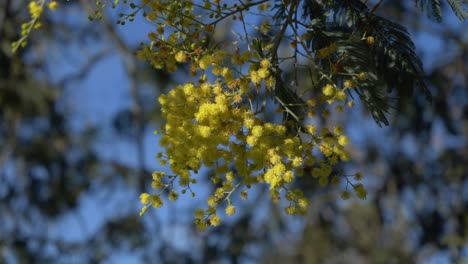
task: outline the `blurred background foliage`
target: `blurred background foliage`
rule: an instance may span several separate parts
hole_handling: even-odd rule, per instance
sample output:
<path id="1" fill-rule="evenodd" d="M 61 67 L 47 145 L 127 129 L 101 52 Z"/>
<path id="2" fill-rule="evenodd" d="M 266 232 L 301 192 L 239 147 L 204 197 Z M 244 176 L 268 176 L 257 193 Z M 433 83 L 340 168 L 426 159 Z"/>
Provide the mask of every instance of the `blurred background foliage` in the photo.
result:
<path id="1" fill-rule="evenodd" d="M 161 124 L 156 97 L 185 76 L 184 71 L 169 76 L 137 61 L 131 55 L 145 35 L 143 21 L 122 27 L 114 25 L 112 18 L 104 19 L 102 23 L 88 22 L 86 13 L 91 7 L 87 1 L 61 2 L 61 9 L 56 14 L 44 17 L 44 27 L 32 35 L 28 47 L 14 56 L 9 45 L 18 38 L 21 23 L 26 20 L 25 1 L 0 0 L 0 263 L 314 263 L 467 263 L 468 259 L 468 36 L 466 22 L 461 24 L 446 5 L 441 6 L 445 15 L 440 25 L 430 20 L 408 0 L 386 1 L 377 12 L 408 27 L 425 66 L 427 84 L 433 95 L 432 105 L 427 102 L 422 91 L 415 91 L 414 97 L 400 98 L 387 128 L 379 128 L 361 105 L 341 117 L 354 144 L 352 163 L 343 165 L 346 170 L 360 169 L 364 172 L 369 195 L 365 201 L 341 200 L 337 187 L 323 188 L 305 179 L 297 183 L 308 195 L 311 206 L 308 216 L 301 218 L 285 216 L 279 206 L 271 205 L 266 190 L 257 190 L 238 210 L 239 214 L 217 227 L 200 234 L 195 230 L 191 221 L 195 201 L 183 199 L 182 205 L 173 204 L 139 218 L 138 194 L 150 185 L 151 171 L 156 168 L 157 139 L 151 132 Z M 111 80 L 96 77 L 97 69 L 110 76 Z M 111 78 L 126 80 L 119 87 Z M 208 171 L 198 185 L 210 180 Z M 229 40 L 229 34 L 216 38 Z M 80 94 L 81 88 L 90 92 Z"/>

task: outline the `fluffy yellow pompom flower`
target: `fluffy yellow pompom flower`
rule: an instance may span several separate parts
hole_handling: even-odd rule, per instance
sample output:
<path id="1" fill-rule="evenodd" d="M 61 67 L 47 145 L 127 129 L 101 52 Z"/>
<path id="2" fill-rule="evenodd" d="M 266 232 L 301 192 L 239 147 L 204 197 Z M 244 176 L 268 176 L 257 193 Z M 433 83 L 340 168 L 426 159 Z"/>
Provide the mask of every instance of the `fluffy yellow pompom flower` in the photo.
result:
<path id="1" fill-rule="evenodd" d="M 264 68 L 269 68 L 271 64 L 270 60 L 266 59 L 262 59 L 260 62 L 261 67 Z"/>
<path id="2" fill-rule="evenodd" d="M 59 4 L 55 1 L 51 1 L 48 3 L 48 7 L 51 11 L 55 11 L 57 9 L 58 5 Z"/>
<path id="3" fill-rule="evenodd" d="M 236 207 L 232 205 L 228 205 L 225 210 L 226 214 L 230 216 L 231 215 L 235 214 L 236 210 Z"/>
<path id="4" fill-rule="evenodd" d="M 140 196 L 140 202 L 143 204 L 148 204 L 151 200 L 151 196 L 147 193 L 142 193 Z"/>
<path id="5" fill-rule="evenodd" d="M 158 208 L 162 207 L 163 203 L 163 202 L 160 196 L 155 194 L 151 195 L 151 204 L 154 208 Z"/>
<path id="6" fill-rule="evenodd" d="M 187 54 L 183 51 L 180 51 L 176 53 L 174 57 L 177 62 L 182 63 L 187 62 L 188 58 Z"/>
<path id="7" fill-rule="evenodd" d="M 261 137 L 263 134 L 263 127 L 258 125 L 256 127 L 255 125 L 252 129 L 252 135 L 255 137 Z"/>
<path id="8" fill-rule="evenodd" d="M 368 76 L 366 72 L 362 72 L 358 74 L 357 78 L 362 81 L 363 79 L 364 81 L 367 77 Z"/>
<path id="9" fill-rule="evenodd" d="M 357 82 L 356 81 L 352 79 L 347 79 L 349 80 L 344 81 L 344 87 L 347 88 L 353 88 L 357 86 Z"/>
<path id="10" fill-rule="evenodd" d="M 361 199 L 366 199 L 367 195 L 367 190 L 365 190 L 364 186 L 361 184 L 356 184 L 358 185 L 354 185 L 353 188 L 357 196 Z"/>
<path id="11" fill-rule="evenodd" d="M 178 195 L 177 191 L 173 190 L 169 193 L 168 198 L 170 201 L 175 201 L 177 200 L 179 195 Z"/>
<path id="12" fill-rule="evenodd" d="M 298 167 L 302 166 L 303 162 L 303 159 L 300 157 L 295 157 L 292 161 L 292 166 L 294 167 Z"/>
<path id="13" fill-rule="evenodd" d="M 340 90 L 335 94 L 335 99 L 339 101 L 343 101 L 346 100 L 346 93 L 344 91 Z"/>
<path id="14" fill-rule="evenodd" d="M 211 225 L 214 226 L 219 226 L 221 222 L 221 220 L 219 216 L 218 215 L 214 215 L 210 220 Z"/>
<path id="15" fill-rule="evenodd" d="M 262 68 L 264 67 L 260 68 L 257 72 L 259 77 L 263 79 L 267 78 L 269 75 L 269 70 L 266 68 Z"/>
<path id="16" fill-rule="evenodd" d="M 326 84 L 328 85 L 324 86 L 322 91 L 324 95 L 328 96 L 332 96 L 335 92 L 335 88 L 330 84 Z"/>
<path id="17" fill-rule="evenodd" d="M 32 18 L 35 19 L 39 18 L 42 13 L 43 9 L 41 4 L 40 6 L 36 1 L 31 1 L 29 4 L 29 11 Z"/>
<path id="18" fill-rule="evenodd" d="M 211 56 L 207 55 L 203 56 L 199 61 L 199 64 L 200 68 L 206 70 L 211 64 Z"/>
<path id="19" fill-rule="evenodd" d="M 340 146 L 345 146 L 349 144 L 349 140 L 347 136 L 343 135 L 341 135 L 338 139 L 338 144 L 342 145 Z"/>

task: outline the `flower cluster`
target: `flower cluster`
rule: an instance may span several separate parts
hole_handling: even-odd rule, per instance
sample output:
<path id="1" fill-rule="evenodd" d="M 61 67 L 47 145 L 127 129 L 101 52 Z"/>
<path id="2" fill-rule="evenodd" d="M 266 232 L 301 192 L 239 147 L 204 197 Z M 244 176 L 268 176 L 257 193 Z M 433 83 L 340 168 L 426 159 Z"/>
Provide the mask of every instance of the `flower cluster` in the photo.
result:
<path id="1" fill-rule="evenodd" d="M 331 130 L 324 128 L 318 134 L 316 128 L 310 124 L 305 127 L 307 132 L 299 136 L 288 133 L 285 125 L 265 121 L 250 108 L 237 103 L 236 97 L 247 89 L 240 86 L 228 87 L 225 80 L 219 79 L 213 83 L 204 83 L 200 85 L 189 83 L 177 87 L 159 98 L 166 124 L 161 128 L 162 137 L 160 143 L 165 149 L 165 155 L 159 154 L 162 164 L 169 164 L 174 175 L 168 176 L 169 182 L 164 184 L 165 173 L 159 172 L 154 173 L 152 187 L 161 191 L 169 189 L 173 192 L 176 181 L 184 193 L 188 191 L 192 193 L 190 185 L 197 182 L 196 175 L 202 166 L 212 168 L 215 174 L 211 180 L 219 186 L 213 195 L 208 198 L 206 210 L 197 210 L 195 222 L 200 229 L 219 224 L 221 220 L 216 210 L 221 203 L 226 202 L 225 214 L 232 215 L 236 211 L 231 202 L 231 195 L 238 190 L 242 199 L 247 197 L 247 189 L 254 184 L 263 183 L 268 184 L 272 200 L 276 202 L 283 198 L 289 202 L 285 209 L 288 214 L 306 214 L 307 200 L 300 190 L 288 190 L 295 177 L 304 177 L 304 166 L 314 167 L 310 176 L 318 178 L 320 183 L 325 185 L 331 180 L 335 181 L 339 178 L 333 171 L 333 167 L 341 160 L 348 160 L 348 155 L 345 149 L 349 139 L 343 134 L 343 128 L 338 126 Z M 162 202 L 159 195 L 143 194 L 142 201 L 145 205 L 143 211 L 150 206 L 160 207 Z M 325 155 L 325 160 L 320 160 L 312 153 L 315 147 Z M 260 62 L 263 66 L 267 66 L 267 62 Z M 255 83 L 251 90 L 255 90 Z"/>
<path id="2" fill-rule="evenodd" d="M 156 24 L 156 29 L 148 34 L 149 42 L 136 53 L 139 58 L 150 63 L 153 67 L 173 72 L 182 64 L 188 64 L 192 76 L 200 76 L 198 83 L 190 82 L 176 87 L 159 98 L 163 116 L 166 122 L 160 129 L 161 135 L 160 145 L 166 150 L 158 155 L 161 164 L 170 166 L 171 175 L 158 171 L 153 174 L 152 186 L 157 194 L 141 194 L 142 214 L 151 206 L 159 208 L 162 204 L 161 194 L 169 190 L 169 200 L 176 200 L 178 196 L 177 188 L 182 194 L 189 193 L 194 196 L 191 185 L 196 183 L 202 167 L 209 168 L 213 173 L 209 175 L 216 189 L 208 198 L 206 208 L 195 210 L 195 224 L 201 229 L 222 223 L 218 208 L 223 207 L 226 215 L 236 214 L 236 208 L 231 201 L 234 194 L 244 200 L 248 198 L 248 190 L 255 184 L 268 184 L 272 201 L 283 203 L 286 214 L 301 215 L 306 213 L 309 201 L 301 191 L 292 187 L 296 177 L 315 177 L 321 185 L 336 184 L 345 177 L 347 186 L 351 185 L 360 198 L 365 198 L 363 186 L 350 181 L 347 176 L 334 169 L 338 163 L 350 159 L 345 147 L 350 143 L 341 126 L 319 129 L 313 125 L 302 121 L 300 133 L 291 133 L 287 120 L 273 122 L 266 119 L 265 110 L 259 103 L 274 99 L 277 80 L 282 78 L 277 58 L 264 55 L 273 53 L 278 46 L 273 43 L 262 44 L 257 40 L 256 44 L 244 51 L 235 43 L 231 46 L 209 45 L 207 36 L 215 31 L 218 22 L 230 16 L 246 27 L 242 13 L 256 4 L 260 12 L 268 10 L 270 4 L 266 1 L 232 6 L 218 2 L 204 1 L 203 7 L 190 1 L 146 1 L 140 6 L 132 6 L 135 12 L 121 15 L 120 25 L 126 19 L 131 20 L 139 10 L 145 10 L 144 17 Z M 346 104 L 351 107 L 353 103 L 348 98 L 346 90 L 354 88 L 365 75 L 355 75 L 340 86 L 330 78 L 319 97 L 310 99 L 303 105 L 296 106 L 304 109 L 313 118 L 318 111 L 326 118 L 330 113 L 326 106 L 337 103 L 336 110 L 341 111 Z M 317 52 L 316 58 L 328 58 L 339 49 L 335 43 Z M 263 21 L 259 27 L 252 28 L 265 36 L 270 29 L 270 21 Z M 285 112 L 289 106 L 285 102 L 281 102 L 283 108 L 280 112 Z M 243 40 L 250 38 L 245 30 Z M 342 196 L 350 195 L 346 188 Z M 198 7 L 204 11 L 196 15 Z M 300 44 L 295 43 L 289 46 L 295 48 Z"/>

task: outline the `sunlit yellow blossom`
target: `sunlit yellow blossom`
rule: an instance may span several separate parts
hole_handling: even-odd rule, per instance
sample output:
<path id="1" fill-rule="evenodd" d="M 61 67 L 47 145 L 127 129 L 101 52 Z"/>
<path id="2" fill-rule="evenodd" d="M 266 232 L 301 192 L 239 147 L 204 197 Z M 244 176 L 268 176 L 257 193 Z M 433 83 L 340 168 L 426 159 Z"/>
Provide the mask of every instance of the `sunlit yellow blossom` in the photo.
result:
<path id="1" fill-rule="evenodd" d="M 323 87 L 322 91 L 324 95 L 328 96 L 332 96 L 335 92 L 335 88 L 331 84 L 327 84 L 327 85 Z"/>
<path id="2" fill-rule="evenodd" d="M 143 204 L 148 204 L 151 200 L 151 196 L 147 193 L 142 193 L 140 196 L 140 202 Z"/>
<path id="3" fill-rule="evenodd" d="M 297 167 L 302 166 L 303 162 L 303 159 L 300 157 L 295 157 L 292 161 L 292 165 L 293 167 Z"/>
<path id="4" fill-rule="evenodd" d="M 199 219 L 203 217 L 205 213 L 203 209 L 196 209 L 194 215 L 195 213 L 195 218 L 198 218 Z"/>
<path id="5" fill-rule="evenodd" d="M 176 53 L 174 57 L 177 62 L 182 63 L 187 62 L 188 58 L 187 54 L 183 51 L 180 51 Z"/>
<path id="6" fill-rule="evenodd" d="M 225 210 L 226 214 L 229 215 L 233 215 L 236 211 L 236 207 L 232 205 L 228 205 Z"/>
<path id="7" fill-rule="evenodd" d="M 366 72 L 362 72 L 358 74 L 357 78 L 361 81 L 365 80 L 366 79 L 367 79 L 368 74 Z"/>
<path id="8" fill-rule="evenodd" d="M 55 11 L 57 9 L 58 5 L 59 4 L 55 1 L 51 1 L 48 3 L 48 7 L 51 11 Z"/>
<path id="9" fill-rule="evenodd" d="M 207 202 L 210 207 L 216 207 L 217 203 L 217 199 L 213 196 L 209 196 L 211 197 L 208 197 Z"/>
<path id="10" fill-rule="evenodd" d="M 341 135 L 338 139 L 338 143 L 343 146 L 345 146 L 349 144 L 349 140 L 347 136 L 343 135 Z"/>
<path id="11" fill-rule="evenodd" d="M 335 95 L 335 99 L 339 101 L 343 101 L 346 100 L 347 96 L 346 98 L 346 93 L 342 90 L 338 90 L 340 91 L 337 91 Z"/>
<path id="12" fill-rule="evenodd" d="M 215 215 L 211 217 L 210 222 L 212 226 L 219 226 L 221 222 L 221 220 L 219 216 L 217 215 Z"/>
<path id="13" fill-rule="evenodd" d="M 300 208 L 304 208 L 304 209 L 308 207 L 308 200 L 305 198 L 300 198 L 298 201 L 298 205 Z"/>
<path id="14" fill-rule="evenodd" d="M 262 68 L 266 68 L 266 69 L 270 67 L 271 63 L 269 59 L 264 58 L 264 60 L 263 58 L 260 62 L 260 64 Z"/>
<path id="15" fill-rule="evenodd" d="M 199 61 L 199 64 L 200 68 L 206 70 L 211 64 L 211 57 L 208 55 L 203 56 Z"/>
<path id="16" fill-rule="evenodd" d="M 42 13 L 43 9 L 41 5 L 40 5 L 35 1 L 31 1 L 29 4 L 29 10 L 30 14 L 33 19 L 39 18 Z"/>
<path id="17" fill-rule="evenodd" d="M 258 73 L 257 71 L 252 71 L 250 74 L 250 76 L 251 80 L 254 85 L 259 85 L 262 79 Z"/>
<path id="18" fill-rule="evenodd" d="M 307 100 L 307 104 L 308 106 L 312 106 L 312 107 L 316 106 L 317 103 L 315 99 L 312 98 L 312 99 Z"/>
<path id="19" fill-rule="evenodd" d="M 173 190 L 169 193 L 168 198 L 169 200 L 174 201 L 178 199 L 178 193 L 174 190 Z"/>
<path id="20" fill-rule="evenodd" d="M 285 212 L 290 215 L 295 215 L 297 212 L 297 208 L 294 206 L 289 206 L 285 208 Z"/>
<path id="21" fill-rule="evenodd" d="M 353 88 L 357 86 L 357 82 L 356 81 L 352 79 L 347 79 L 349 80 L 345 80 L 344 83 L 344 87 L 347 88 Z"/>
<path id="22" fill-rule="evenodd" d="M 261 137 L 263 134 L 263 127 L 258 125 L 256 127 L 255 125 L 252 129 L 252 135 L 256 137 Z"/>
<path id="23" fill-rule="evenodd" d="M 285 174 L 284 172 L 283 179 L 286 183 L 291 183 L 293 181 L 294 177 L 294 175 L 292 171 L 287 171 Z"/>
<path id="24" fill-rule="evenodd" d="M 151 205 L 155 208 L 160 208 L 163 204 L 163 202 L 160 196 L 155 194 L 154 194 L 152 195 L 151 196 Z"/>
<path id="25" fill-rule="evenodd" d="M 199 132 L 202 137 L 207 138 L 211 136 L 211 133 L 212 129 L 208 126 L 199 126 Z"/>
<path id="26" fill-rule="evenodd" d="M 339 126 L 334 127 L 333 132 L 338 135 L 343 134 L 344 130 L 344 129 L 341 125 L 337 125 Z"/>
<path id="27" fill-rule="evenodd" d="M 266 68 L 262 68 L 264 67 L 260 68 L 257 72 L 258 76 L 263 79 L 267 78 L 269 75 L 269 70 Z"/>

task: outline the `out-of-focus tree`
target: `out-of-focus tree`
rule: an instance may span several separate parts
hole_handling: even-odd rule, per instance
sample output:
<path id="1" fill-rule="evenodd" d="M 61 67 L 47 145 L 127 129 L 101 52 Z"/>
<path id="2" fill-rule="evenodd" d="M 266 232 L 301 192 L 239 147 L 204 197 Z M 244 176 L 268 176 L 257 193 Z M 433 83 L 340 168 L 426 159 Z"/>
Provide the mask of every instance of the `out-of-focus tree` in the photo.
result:
<path id="1" fill-rule="evenodd" d="M 59 233 L 76 233 L 87 229 L 87 224 L 81 218 L 83 199 L 96 193 L 103 194 L 106 190 L 102 186 L 118 185 L 123 182 L 137 193 L 142 191 L 143 175 L 149 174 L 142 160 L 142 131 L 149 123 L 141 118 L 149 118 L 140 112 L 154 112 L 155 105 L 148 107 L 148 102 L 143 102 L 144 92 L 158 93 L 158 86 L 154 85 L 147 91 L 139 91 L 136 82 L 155 82 L 155 78 L 150 79 L 135 75 L 132 67 L 141 67 L 133 60 L 128 60 L 130 49 L 112 27 L 101 26 L 98 30 L 94 24 L 76 22 L 65 14 L 77 12 L 85 16 L 84 8 L 76 3 L 61 3 L 64 13 L 55 15 L 47 14 L 42 16 L 41 36 L 31 35 L 28 40 L 38 44 L 27 46 L 13 55 L 10 44 L 21 37 L 19 26 L 27 19 L 24 8 L 29 2 L 21 1 L 0 0 L 0 143 L 0 222 L 0 263 L 67 262 L 74 259 L 85 262 L 103 260 L 114 254 L 112 250 L 128 246 L 135 248 L 145 243 L 142 220 L 133 212 L 107 216 L 97 237 L 88 238 L 85 234 L 76 241 L 69 242 Z M 73 85 L 84 80 L 114 50 L 119 50 L 122 57 L 127 58 L 124 64 L 131 84 L 133 99 L 129 107 L 111 116 L 110 125 L 84 124 L 78 120 L 77 109 L 73 109 Z M 106 159 L 96 145 L 103 142 L 103 136 L 110 133 L 131 141 L 136 145 L 139 163 L 132 165 L 113 160 Z M 75 216 L 78 227 L 57 227 L 71 216 Z M 119 47 L 95 48 L 105 40 L 119 44 Z M 60 69 L 53 63 L 71 63 L 71 70 Z M 77 53 L 86 54 L 79 59 Z"/>

